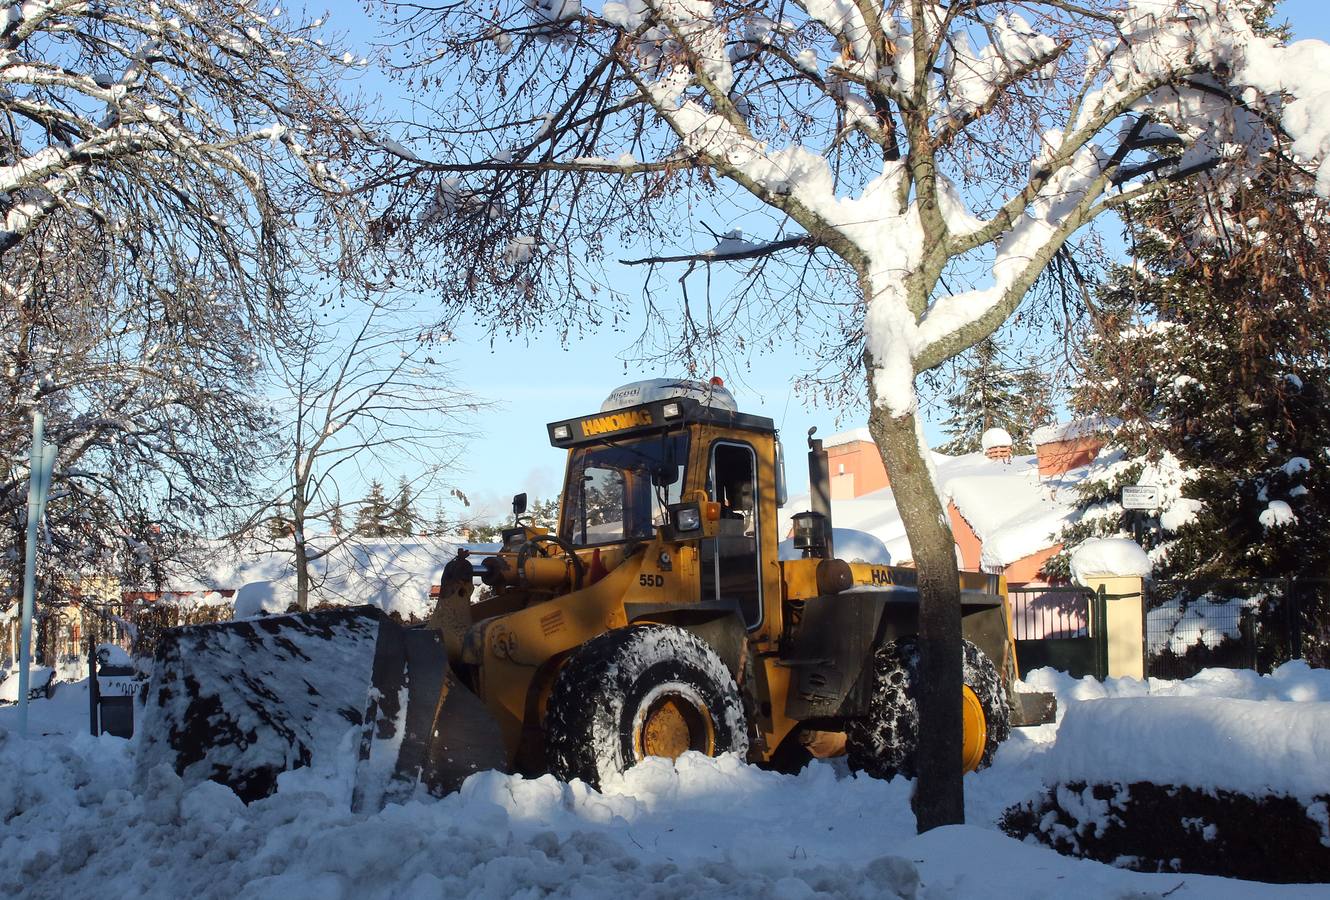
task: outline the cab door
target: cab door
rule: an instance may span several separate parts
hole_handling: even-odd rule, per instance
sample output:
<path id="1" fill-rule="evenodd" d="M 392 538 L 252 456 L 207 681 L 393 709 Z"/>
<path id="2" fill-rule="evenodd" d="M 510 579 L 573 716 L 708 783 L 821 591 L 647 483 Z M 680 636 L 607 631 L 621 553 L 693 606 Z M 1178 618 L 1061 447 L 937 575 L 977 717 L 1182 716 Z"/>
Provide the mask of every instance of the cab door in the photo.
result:
<path id="1" fill-rule="evenodd" d="M 717 537 L 702 539 L 700 550 L 701 599 L 735 606 L 751 632 L 762 624 L 763 605 L 762 600 L 761 537 L 763 524 L 760 520 L 757 453 L 749 443 L 733 440 L 717 440 L 710 445 L 707 475 L 707 491 L 709 498 L 719 504 L 720 514 Z"/>

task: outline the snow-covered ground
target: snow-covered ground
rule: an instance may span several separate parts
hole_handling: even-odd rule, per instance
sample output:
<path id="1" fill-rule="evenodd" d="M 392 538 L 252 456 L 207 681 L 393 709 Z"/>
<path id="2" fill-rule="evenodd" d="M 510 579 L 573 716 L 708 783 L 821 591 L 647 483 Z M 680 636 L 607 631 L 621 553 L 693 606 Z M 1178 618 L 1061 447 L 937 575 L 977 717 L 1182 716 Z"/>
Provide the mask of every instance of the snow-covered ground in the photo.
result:
<path id="1" fill-rule="evenodd" d="M 1005 808 L 1036 795 L 1056 758 L 1093 759 L 1092 735 L 1058 747 L 1058 724 L 1017 730 L 988 770 L 966 776 L 967 824 L 915 836 L 907 780 L 882 782 L 851 775 L 839 764 L 815 763 L 796 777 L 770 773 L 727 758 L 684 757 L 676 764 L 652 760 L 596 792 L 583 785 L 486 773 L 471 778 L 460 793 L 440 800 L 424 797 L 371 814 L 351 814 L 334 798 L 342 794 L 335 777 L 305 770 L 284 777 L 277 795 L 245 807 L 229 790 L 209 782 L 188 790 L 165 768 L 135 783 L 132 742 L 86 736 L 87 700 L 84 685 L 73 684 L 32 705 L 30 740 L 0 730 L 0 894 L 30 897 L 108 896 L 329 898 L 344 897 L 806 897 L 1161 897 L 1183 898 L 1324 897 L 1325 885 L 1264 885 L 1197 875 L 1137 873 L 1063 856 L 1004 836 L 994 825 Z M 1063 710 L 1076 701 L 1157 696 L 1251 700 L 1269 721 L 1296 703 L 1298 716 L 1330 717 L 1330 672 L 1290 663 L 1271 676 L 1211 669 L 1185 682 L 1074 679 L 1045 669 L 1029 674 L 1029 687 L 1056 690 Z M 0 707 L 0 729 L 13 729 L 15 709 Z M 1197 753 L 1196 772 L 1206 769 L 1206 755 Z M 1162 722 L 1156 743 L 1170 733 Z"/>

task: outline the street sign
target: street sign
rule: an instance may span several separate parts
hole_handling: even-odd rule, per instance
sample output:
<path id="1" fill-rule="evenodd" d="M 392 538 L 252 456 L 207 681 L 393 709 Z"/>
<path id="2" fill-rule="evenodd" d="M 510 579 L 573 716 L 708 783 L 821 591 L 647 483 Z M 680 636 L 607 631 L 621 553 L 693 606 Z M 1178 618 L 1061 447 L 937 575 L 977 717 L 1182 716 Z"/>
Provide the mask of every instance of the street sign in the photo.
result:
<path id="1" fill-rule="evenodd" d="M 1153 510 L 1159 506 L 1159 488 L 1155 485 L 1124 485 L 1121 490 L 1121 503 L 1124 509 L 1131 510 Z"/>

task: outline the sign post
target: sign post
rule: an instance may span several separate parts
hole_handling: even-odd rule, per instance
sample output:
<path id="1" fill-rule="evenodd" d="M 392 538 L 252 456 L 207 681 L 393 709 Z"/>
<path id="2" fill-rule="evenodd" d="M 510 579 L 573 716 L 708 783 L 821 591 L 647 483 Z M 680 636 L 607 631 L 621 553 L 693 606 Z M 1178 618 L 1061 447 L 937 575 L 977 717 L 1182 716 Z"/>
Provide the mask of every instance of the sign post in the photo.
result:
<path id="1" fill-rule="evenodd" d="M 1121 492 L 1121 503 L 1124 509 L 1132 512 L 1134 539 L 1143 546 L 1148 546 L 1146 540 L 1147 534 L 1153 532 L 1155 544 L 1159 539 L 1157 519 L 1152 519 L 1152 513 L 1160 507 L 1160 491 L 1157 485 L 1138 485 L 1122 485 Z"/>
<path id="2" fill-rule="evenodd" d="M 1160 493 L 1158 485 L 1124 485 L 1121 489 L 1121 503 L 1124 509 L 1131 510 L 1153 510 L 1158 508 L 1160 499 Z"/>
<path id="3" fill-rule="evenodd" d="M 57 449 L 43 441 L 44 417 L 38 410 L 34 413 L 32 446 L 30 457 L 30 484 L 27 512 L 25 551 L 25 563 L 21 617 L 18 706 L 18 733 L 26 737 L 28 715 L 29 671 L 31 663 L 31 639 L 35 585 L 36 551 L 38 525 L 43 514 Z"/>

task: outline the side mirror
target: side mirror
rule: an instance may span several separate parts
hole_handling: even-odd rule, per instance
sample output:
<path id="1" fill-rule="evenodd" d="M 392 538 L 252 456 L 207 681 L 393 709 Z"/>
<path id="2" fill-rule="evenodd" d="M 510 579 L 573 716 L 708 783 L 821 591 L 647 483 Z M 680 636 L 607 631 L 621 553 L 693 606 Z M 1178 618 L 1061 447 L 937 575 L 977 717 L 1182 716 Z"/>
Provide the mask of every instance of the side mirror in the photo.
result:
<path id="1" fill-rule="evenodd" d="M 652 473 L 652 484 L 656 487 L 668 487 L 674 484 L 678 481 L 678 467 L 670 461 L 665 461 L 667 462 L 655 468 Z"/>
<path id="2" fill-rule="evenodd" d="M 652 485 L 656 487 L 669 487 L 678 481 L 679 475 L 679 466 L 676 458 L 674 437 L 666 436 L 662 442 L 662 458 L 659 464 L 652 470 Z"/>
<path id="3" fill-rule="evenodd" d="M 512 502 L 513 512 L 515 519 L 525 513 L 527 508 L 527 494 L 523 492 L 514 495 Z"/>

